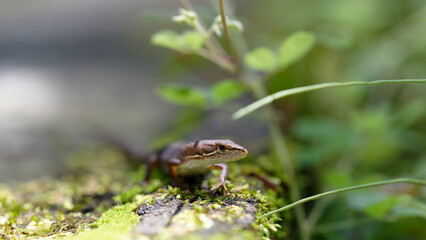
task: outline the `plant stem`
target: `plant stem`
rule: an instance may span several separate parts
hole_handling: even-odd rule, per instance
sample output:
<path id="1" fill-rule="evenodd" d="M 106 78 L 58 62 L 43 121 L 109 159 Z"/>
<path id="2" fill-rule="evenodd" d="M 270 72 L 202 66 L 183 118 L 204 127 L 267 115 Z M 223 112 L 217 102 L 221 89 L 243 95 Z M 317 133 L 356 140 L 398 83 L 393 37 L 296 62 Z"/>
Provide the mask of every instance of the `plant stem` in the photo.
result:
<path id="1" fill-rule="evenodd" d="M 236 70 L 236 67 L 232 62 L 226 61 L 214 54 L 213 55 L 211 51 L 204 49 L 200 49 L 196 52 L 192 52 L 195 54 L 197 54 L 202 57 L 212 62 L 226 70 L 233 72 Z"/>
<path id="2" fill-rule="evenodd" d="M 300 193 L 294 168 L 289 156 L 285 139 L 282 133 L 275 110 L 270 106 L 265 109 L 265 113 L 269 131 L 271 136 L 275 151 L 276 151 L 281 167 L 287 178 L 290 188 L 290 200 L 295 201 L 300 198 Z M 230 52 L 236 65 L 236 69 L 235 73 L 242 81 L 246 83 L 253 93 L 256 99 L 261 99 L 268 95 L 262 82 L 255 78 L 256 77 L 250 77 L 244 73 L 242 71 L 241 65 L 236 52 L 232 44 L 226 22 L 226 17 L 223 5 L 223 0 L 219 0 L 219 7 L 223 25 L 224 33 L 228 46 Z M 303 207 L 297 207 L 295 210 L 296 218 L 300 234 L 302 240 L 309 240 L 308 232 L 304 230 L 305 214 Z M 247 71 L 245 72 L 249 73 L 251 72 Z"/>
<path id="3" fill-rule="evenodd" d="M 272 139 L 273 145 L 275 149 L 281 166 L 290 186 L 290 197 L 291 201 L 295 201 L 300 198 L 300 194 L 293 165 L 290 159 L 284 137 L 283 137 L 275 110 L 270 105 L 265 109 L 265 113 L 269 131 Z M 266 90 L 261 81 L 252 75 L 248 76 L 249 71 L 243 72 L 238 56 L 233 47 L 232 42 L 229 36 L 229 32 L 227 27 L 223 4 L 223 1 L 219 0 L 221 14 L 226 40 L 234 62 L 227 62 L 233 67 L 225 67 L 223 68 L 238 76 L 240 80 L 244 82 L 250 89 L 256 99 L 264 98 L 267 94 Z M 220 46 L 216 48 L 215 44 L 216 43 L 209 33 L 206 37 L 206 45 L 210 54 L 203 52 L 202 55 L 220 66 L 224 66 L 223 62 L 228 60 L 222 58 L 226 55 L 219 52 L 224 49 Z M 302 207 L 296 207 L 296 219 L 300 230 L 301 238 L 304 240 L 308 240 L 309 237 L 303 229 L 305 218 L 305 213 Z M 202 34 L 207 32 L 204 27 L 202 21 L 197 21 L 196 30 Z M 193 7 L 188 0 L 181 0 L 182 4 L 189 10 L 193 11 Z M 221 61 L 218 61 L 217 57 L 222 57 Z"/>
<path id="4" fill-rule="evenodd" d="M 195 29 L 203 36 L 206 46 L 210 53 L 208 56 L 206 53 L 198 52 L 198 55 L 202 56 L 215 63 L 219 66 L 229 71 L 234 72 L 237 67 L 231 62 L 223 58 L 224 55 L 226 55 L 225 52 L 219 43 L 215 39 L 210 37 L 211 33 L 207 31 L 203 23 L 197 17 L 195 23 Z M 181 0 L 181 4 L 187 9 L 191 11 L 196 12 L 189 0 Z"/>
<path id="5" fill-rule="evenodd" d="M 361 189 L 379 186 L 384 185 L 399 183 L 404 183 L 418 185 L 426 186 L 426 180 L 415 179 L 405 178 L 401 178 L 397 179 L 383 181 L 380 181 L 372 183 L 348 187 L 335 190 L 329 191 L 309 197 L 300 200 L 291 204 L 287 205 L 283 207 L 269 212 L 258 217 L 262 218 L 270 215 L 276 213 L 288 210 L 292 208 L 302 204 L 309 201 L 315 200 L 319 198 L 344 192 Z"/>
<path id="6" fill-rule="evenodd" d="M 266 115 L 268 116 L 267 119 L 268 126 L 276 152 L 287 178 L 290 187 L 289 191 L 290 195 L 290 200 L 295 201 L 301 197 L 298 184 L 297 183 L 297 179 L 294 167 L 289 156 L 286 143 L 284 137 L 277 121 L 276 121 L 274 108 L 268 107 Z M 308 232 L 304 230 L 305 222 L 305 217 L 306 215 L 304 210 L 301 206 L 295 207 L 296 220 L 299 227 L 300 234 L 302 240 L 308 240 L 309 238 Z"/>
<path id="7" fill-rule="evenodd" d="M 254 111 L 259 108 L 272 102 L 277 99 L 282 98 L 293 95 L 311 91 L 329 88 L 343 87 L 354 86 L 368 85 L 391 84 L 395 84 L 400 83 L 404 84 L 411 83 L 426 83 L 426 79 L 399 79 L 397 80 L 387 80 L 365 81 L 343 82 L 334 82 L 318 84 L 313 85 L 294 88 L 289 89 L 281 91 L 275 93 L 258 100 L 258 101 L 252 103 L 245 107 L 240 109 L 232 115 L 233 119 L 238 119 Z"/>
<path id="8" fill-rule="evenodd" d="M 345 220 L 329 223 L 323 225 L 319 225 L 315 230 L 314 232 L 317 233 L 322 233 L 322 234 L 330 232 L 334 232 L 350 228 L 354 228 L 356 226 L 365 225 L 370 223 L 374 221 L 374 219 L 370 218 L 363 218 L 361 219 L 351 219 Z"/>
<path id="9" fill-rule="evenodd" d="M 304 226 L 306 228 L 304 228 L 308 235 L 312 235 L 311 234 L 322 214 L 325 209 L 330 201 L 333 199 L 331 198 L 321 198 L 313 208 L 306 219 Z"/>
<path id="10" fill-rule="evenodd" d="M 230 54 L 236 66 L 236 74 L 239 75 L 241 74 L 241 65 L 238 57 L 231 41 L 228 28 L 227 27 L 227 21 L 225 12 L 224 7 L 223 0 L 219 0 L 219 5 L 220 13 L 222 21 L 224 32 L 225 37 L 228 47 Z"/>

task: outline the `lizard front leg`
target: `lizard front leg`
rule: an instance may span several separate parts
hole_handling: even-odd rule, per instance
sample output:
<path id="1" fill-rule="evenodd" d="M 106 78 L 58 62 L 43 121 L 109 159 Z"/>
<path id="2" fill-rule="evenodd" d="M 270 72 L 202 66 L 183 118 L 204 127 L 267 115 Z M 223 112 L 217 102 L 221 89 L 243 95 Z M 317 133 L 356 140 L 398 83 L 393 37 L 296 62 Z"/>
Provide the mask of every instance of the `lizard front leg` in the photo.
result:
<path id="1" fill-rule="evenodd" d="M 158 159 L 159 161 L 157 154 L 151 154 L 148 158 L 147 164 L 146 162 L 147 168 L 144 183 L 144 184 L 149 182 L 151 178 L 152 174 L 153 171 L 155 166 L 158 165 Z"/>
<path id="2" fill-rule="evenodd" d="M 219 179 L 219 183 L 212 187 L 210 191 L 213 193 L 214 193 L 221 187 L 223 187 L 224 193 L 227 193 L 227 189 L 225 184 L 226 182 L 226 178 L 228 174 L 228 167 L 226 164 L 222 163 L 220 164 L 214 164 L 209 166 L 209 169 L 216 170 L 222 170 Z"/>
<path id="3" fill-rule="evenodd" d="M 183 185 L 179 178 L 177 173 L 177 169 L 178 165 L 182 162 L 180 159 L 174 158 L 168 160 L 170 170 L 170 174 L 172 178 L 172 185 L 175 186 L 183 186 Z"/>

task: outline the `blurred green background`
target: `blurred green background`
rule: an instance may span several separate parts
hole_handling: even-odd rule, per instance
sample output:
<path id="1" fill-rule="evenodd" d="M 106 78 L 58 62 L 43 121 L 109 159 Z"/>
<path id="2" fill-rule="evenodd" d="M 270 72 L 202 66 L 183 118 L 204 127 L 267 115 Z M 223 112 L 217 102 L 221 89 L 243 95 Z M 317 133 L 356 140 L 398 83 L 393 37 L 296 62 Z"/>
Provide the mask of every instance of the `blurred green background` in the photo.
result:
<path id="1" fill-rule="evenodd" d="M 106 131 L 125 139 L 134 147 L 145 150 L 182 138 L 205 138 L 232 137 L 249 149 L 255 164 L 259 163 L 266 171 L 274 172 L 273 166 L 258 161 L 259 156 L 270 157 L 268 135 L 264 121 L 258 112 L 235 122 L 230 120 L 230 114 L 254 100 L 247 95 L 222 108 L 214 108 L 207 111 L 189 107 L 177 107 L 164 102 L 156 93 L 156 88 L 167 81 L 206 87 L 221 79 L 232 77 L 214 65 L 198 57 L 178 54 L 150 45 L 150 35 L 164 28 L 180 31 L 186 28 L 172 22 L 170 17 L 178 14 L 179 1 L 157 1 L 137 0 L 107 1 L 59 1 L 35 0 L 31 2 L 0 0 L 0 180 L 27 179 L 66 172 L 62 159 L 72 151 L 93 143 L 94 132 Z M 295 96 L 278 101 L 274 105 L 283 117 L 282 125 L 292 159 L 300 171 L 299 180 L 304 196 L 340 187 L 393 177 L 411 177 L 424 178 L 426 174 L 426 85 L 390 85 L 323 90 Z M 227 2 L 227 10 L 245 25 L 243 35 L 248 45 L 238 45 L 238 49 L 253 49 L 260 46 L 266 46 L 276 50 L 280 42 L 291 33 L 302 30 L 314 32 L 317 37 L 317 44 L 305 58 L 288 68 L 273 75 L 265 83 L 270 93 L 293 87 L 328 82 L 361 81 L 389 79 L 424 78 L 426 74 L 426 3 L 420 0 L 330 0 L 272 1 L 236 0 Z M 402 185 L 377 190 L 354 192 L 325 201 L 318 211 L 323 213 L 314 236 L 320 239 L 421 239 L 426 237 L 426 210 L 424 189 Z M 200 16 L 209 23 L 218 13 L 216 1 L 201 0 L 192 2 Z"/>

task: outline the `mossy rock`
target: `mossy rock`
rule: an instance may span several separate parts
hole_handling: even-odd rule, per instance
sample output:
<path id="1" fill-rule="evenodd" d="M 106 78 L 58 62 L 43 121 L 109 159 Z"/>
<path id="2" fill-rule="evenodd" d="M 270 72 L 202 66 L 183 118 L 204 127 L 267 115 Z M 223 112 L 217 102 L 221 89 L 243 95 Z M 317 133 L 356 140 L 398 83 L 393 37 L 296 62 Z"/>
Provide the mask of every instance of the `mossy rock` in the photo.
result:
<path id="1" fill-rule="evenodd" d="M 259 220 L 255 217 L 269 210 L 275 200 L 262 193 L 261 184 L 242 172 L 245 168 L 242 164 L 237 168 L 231 168 L 227 194 L 220 193 L 212 194 L 207 189 L 215 183 L 216 177 L 210 174 L 189 190 L 167 187 L 168 180 L 166 176 L 155 179 L 148 185 L 141 186 L 139 180 L 143 179 L 144 165 L 137 169 L 129 169 L 119 154 L 108 149 L 101 150 L 97 149 L 77 154 L 71 159 L 74 171 L 60 178 L 45 178 L 17 184 L 0 185 L 0 239 L 169 239 L 215 239 L 219 238 L 236 239 L 255 239 L 268 238 L 276 230 L 276 217 Z"/>

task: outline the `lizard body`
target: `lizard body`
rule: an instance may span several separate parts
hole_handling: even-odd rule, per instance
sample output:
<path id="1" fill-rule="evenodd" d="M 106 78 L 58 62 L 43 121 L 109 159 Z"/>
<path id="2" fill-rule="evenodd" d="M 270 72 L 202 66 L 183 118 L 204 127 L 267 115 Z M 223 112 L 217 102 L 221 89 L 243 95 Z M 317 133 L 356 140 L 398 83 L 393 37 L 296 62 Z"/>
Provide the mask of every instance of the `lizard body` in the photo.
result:
<path id="1" fill-rule="evenodd" d="M 225 182 L 228 170 L 226 163 L 244 158 L 248 152 L 245 148 L 229 140 L 202 140 L 188 143 L 178 142 L 170 145 L 148 156 L 146 179 L 146 181 L 149 181 L 153 169 L 157 164 L 166 172 L 170 174 L 175 183 L 179 183 L 179 176 L 184 176 L 200 174 L 208 169 L 220 169 L 222 170 L 218 184 L 211 189 L 215 191 L 222 186 L 226 192 Z"/>
<path id="2" fill-rule="evenodd" d="M 199 174 L 209 169 L 217 169 L 221 170 L 219 183 L 210 190 L 215 191 L 222 186 L 226 192 L 225 181 L 227 176 L 228 170 L 226 163 L 242 159 L 247 155 L 248 151 L 243 147 L 229 140 L 203 140 L 191 142 L 176 142 L 148 155 L 144 155 L 132 150 L 128 145 L 109 135 L 104 135 L 102 138 L 104 142 L 118 149 L 131 164 L 138 165 L 144 163 L 147 165 L 145 180 L 146 183 L 150 180 L 154 167 L 159 166 L 164 171 L 170 174 L 175 185 L 180 185 L 179 177 Z"/>

